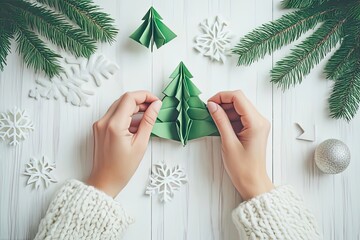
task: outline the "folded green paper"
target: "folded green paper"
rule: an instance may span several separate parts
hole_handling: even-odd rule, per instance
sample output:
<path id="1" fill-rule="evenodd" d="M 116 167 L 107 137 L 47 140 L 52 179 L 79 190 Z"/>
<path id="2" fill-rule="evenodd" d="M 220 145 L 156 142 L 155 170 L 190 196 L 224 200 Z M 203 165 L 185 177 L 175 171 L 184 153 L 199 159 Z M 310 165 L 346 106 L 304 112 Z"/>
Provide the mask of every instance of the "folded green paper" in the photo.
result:
<path id="1" fill-rule="evenodd" d="M 151 44 L 151 51 L 153 51 L 153 46 L 155 42 L 157 48 L 159 48 L 170 41 L 176 37 L 176 34 L 169 29 L 161 20 L 163 19 L 156 10 L 152 6 L 143 18 L 144 22 L 130 37 L 131 38 L 144 46 L 148 48 Z"/>
<path id="2" fill-rule="evenodd" d="M 219 136 L 219 133 L 215 124 L 207 109 L 206 105 L 198 96 L 201 92 L 190 79 L 193 77 L 182 61 L 171 75 L 172 80 L 163 92 L 165 96 L 162 100 L 163 104 L 153 129 L 152 134 L 159 137 L 179 141 L 185 146 L 189 140 L 200 138 L 206 136 Z"/>

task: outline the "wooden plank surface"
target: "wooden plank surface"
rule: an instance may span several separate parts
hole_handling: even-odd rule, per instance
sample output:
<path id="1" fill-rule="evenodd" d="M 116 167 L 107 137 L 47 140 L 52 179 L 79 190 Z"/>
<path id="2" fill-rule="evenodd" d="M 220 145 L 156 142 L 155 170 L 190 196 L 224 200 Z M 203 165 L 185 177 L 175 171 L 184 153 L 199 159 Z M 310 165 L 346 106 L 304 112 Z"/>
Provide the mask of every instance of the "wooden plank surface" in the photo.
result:
<path id="1" fill-rule="evenodd" d="M 360 239 L 360 214 L 358 205 L 360 198 L 357 183 L 360 179 L 358 174 L 360 153 L 357 147 L 360 136 L 359 115 L 350 123 L 329 119 L 327 109 L 327 99 L 331 85 L 322 75 L 320 66 L 298 87 L 283 93 L 269 83 L 269 71 L 274 61 L 288 53 L 288 47 L 248 67 L 236 67 L 236 58 L 232 57 L 224 64 L 212 62 L 194 50 L 194 38 L 199 32 L 199 23 L 205 19 L 221 15 L 229 24 L 234 36 L 234 42 L 255 27 L 284 13 L 279 8 L 279 0 L 200 0 L 196 1 L 182 0 L 164 0 L 150 1 L 140 0 L 124 1 L 96 0 L 98 4 L 114 17 L 120 32 L 114 45 L 100 45 L 98 52 L 118 65 L 119 70 L 115 77 L 106 81 L 98 88 L 94 87 L 95 95 L 89 99 L 90 107 L 75 107 L 61 99 L 57 101 L 41 99 L 37 101 L 28 97 L 29 90 L 33 88 L 38 77 L 32 70 L 26 69 L 15 51 L 16 45 L 12 46 L 13 53 L 8 57 L 7 66 L 0 74 L 0 113 L 16 106 L 27 110 L 35 125 L 35 131 L 30 134 L 29 138 L 15 147 L 8 146 L 6 142 L 0 142 L 0 239 L 31 239 L 35 236 L 39 222 L 56 190 L 69 178 L 86 179 L 91 169 L 93 144 L 91 128 L 93 122 L 101 117 L 114 100 L 127 91 L 146 89 L 162 97 L 161 91 L 170 80 L 169 76 L 180 61 L 184 62 L 194 76 L 193 81 L 202 91 L 201 97 L 204 102 L 218 91 L 242 89 L 263 115 L 267 117 L 273 124 L 267 152 L 267 171 L 276 184 L 291 184 L 303 196 L 308 207 L 314 212 L 326 239 Z M 178 143 L 156 138 L 152 139 L 138 171 L 117 199 L 136 220 L 126 233 L 124 239 L 164 240 L 173 239 L 205 240 L 216 239 L 229 240 L 238 239 L 236 230 L 231 220 L 231 212 L 241 201 L 226 173 L 221 158 L 219 137 L 209 137 L 192 141 L 184 148 Z M 171 166 L 179 165 L 184 168 L 188 176 L 188 183 L 175 196 L 173 201 L 164 205 L 158 201 L 157 196 L 144 196 L 151 165 L 162 161 Z M 151 5 L 157 9 L 167 25 L 178 34 L 178 38 L 152 53 L 127 37 L 142 23 L 141 19 Z M 339 175 L 325 175 L 320 173 L 314 165 L 312 159 L 315 146 L 327 138 L 337 138 L 346 142 L 352 151 L 352 161 L 348 170 Z M 57 167 L 55 173 L 58 182 L 47 189 L 34 190 L 26 186 L 26 177 L 22 174 L 31 156 L 39 158 L 43 155 L 54 161 Z M 298 121 L 317 124 L 317 139 L 314 143 L 302 142 L 295 139 L 299 132 L 293 124 Z"/>

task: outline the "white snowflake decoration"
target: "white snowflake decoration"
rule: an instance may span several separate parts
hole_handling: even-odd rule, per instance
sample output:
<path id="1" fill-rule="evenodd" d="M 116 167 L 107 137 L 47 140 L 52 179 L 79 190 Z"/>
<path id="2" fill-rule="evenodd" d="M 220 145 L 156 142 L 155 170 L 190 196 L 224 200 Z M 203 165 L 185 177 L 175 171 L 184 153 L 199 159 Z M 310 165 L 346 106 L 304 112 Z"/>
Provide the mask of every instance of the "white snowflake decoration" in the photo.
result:
<path id="1" fill-rule="evenodd" d="M 54 163 L 50 163 L 44 155 L 39 161 L 37 158 L 31 158 L 29 163 L 26 165 L 26 169 L 25 170 L 24 175 L 29 176 L 29 178 L 27 182 L 27 186 L 33 184 L 36 189 L 39 189 L 41 182 L 43 182 L 46 188 L 51 184 L 49 183 L 54 183 L 58 181 L 54 178 L 54 177 L 51 172 L 55 169 L 55 165 Z"/>
<path id="2" fill-rule="evenodd" d="M 174 196 L 174 193 L 180 189 L 181 185 L 186 183 L 187 179 L 186 175 L 182 169 L 177 165 L 172 169 L 167 167 L 165 163 L 159 163 L 153 165 L 152 169 L 152 173 L 150 177 L 150 182 L 146 189 L 146 194 L 150 195 L 157 192 L 159 196 L 160 202 L 167 202 L 171 201 Z"/>
<path id="3" fill-rule="evenodd" d="M 59 75 L 49 79 L 44 78 L 36 79 L 37 86 L 33 89 L 29 91 L 29 97 L 36 99 L 42 98 L 58 100 L 62 95 L 66 101 L 76 106 L 89 106 L 88 100 L 89 96 L 94 95 L 94 91 L 89 90 L 89 86 L 84 86 L 91 84 L 100 87 L 103 80 L 111 78 L 116 73 L 119 68 L 115 63 L 109 61 L 102 55 L 93 54 L 89 59 L 84 58 L 64 57 L 62 60 L 61 64 L 64 68 L 64 72 Z"/>
<path id="4" fill-rule="evenodd" d="M 25 110 L 21 110 L 16 107 L 11 111 L 0 113 L 0 139 L 4 141 L 9 140 L 9 144 L 14 146 L 19 144 L 20 140 L 25 140 L 27 137 L 29 132 L 34 130 L 33 124 L 30 118 L 26 113 Z"/>
<path id="5" fill-rule="evenodd" d="M 201 34 L 195 38 L 195 49 L 205 56 L 209 57 L 212 60 L 220 61 L 224 63 L 226 59 L 226 57 L 230 55 L 230 48 L 232 36 L 229 30 L 227 30 L 228 26 L 226 22 L 221 20 L 220 16 L 216 16 L 214 22 L 211 24 L 209 19 L 205 19 L 202 23 L 200 23 Z"/>

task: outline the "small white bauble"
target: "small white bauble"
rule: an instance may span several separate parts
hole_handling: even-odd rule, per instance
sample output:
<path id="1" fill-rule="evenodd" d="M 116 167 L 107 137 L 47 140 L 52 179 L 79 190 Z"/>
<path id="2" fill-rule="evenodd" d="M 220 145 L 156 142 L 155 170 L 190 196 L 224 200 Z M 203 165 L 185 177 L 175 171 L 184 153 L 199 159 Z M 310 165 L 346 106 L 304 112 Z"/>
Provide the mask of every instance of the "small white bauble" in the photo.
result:
<path id="1" fill-rule="evenodd" d="M 316 164 L 321 171 L 325 173 L 334 174 L 340 173 L 346 169 L 350 162 L 351 154 L 350 156 L 350 151 L 347 145 L 341 141 L 336 139 L 329 139 L 319 144 L 315 151 L 315 156 L 314 156 Z"/>

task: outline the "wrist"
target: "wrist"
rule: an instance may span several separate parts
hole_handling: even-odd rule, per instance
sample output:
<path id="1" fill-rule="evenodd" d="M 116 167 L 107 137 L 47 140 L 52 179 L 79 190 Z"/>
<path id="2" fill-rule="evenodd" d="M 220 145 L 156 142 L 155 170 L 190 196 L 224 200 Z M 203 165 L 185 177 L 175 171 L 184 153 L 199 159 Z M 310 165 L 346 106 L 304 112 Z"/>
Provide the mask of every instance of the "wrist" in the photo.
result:
<path id="1" fill-rule="evenodd" d="M 243 178 L 236 186 L 235 186 L 244 201 L 250 200 L 250 199 L 260 195 L 264 193 L 269 192 L 273 189 L 274 189 L 274 186 L 272 182 L 268 176 L 267 175 L 265 176 L 256 178 L 256 179 L 253 178 L 244 180 Z"/>
<path id="2" fill-rule="evenodd" d="M 121 184 L 112 184 L 112 181 L 110 181 L 105 178 L 99 176 L 95 176 L 91 175 L 87 180 L 86 183 L 87 185 L 92 186 L 97 189 L 103 192 L 113 198 L 115 198 L 119 193 L 122 189 Z"/>

